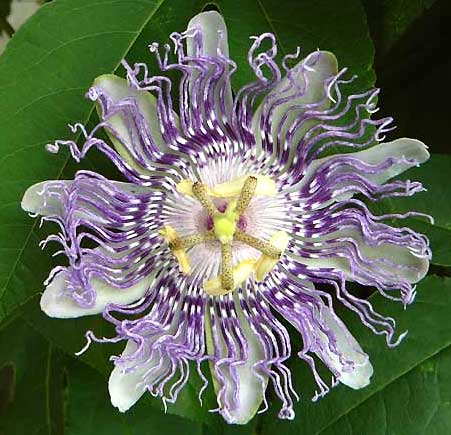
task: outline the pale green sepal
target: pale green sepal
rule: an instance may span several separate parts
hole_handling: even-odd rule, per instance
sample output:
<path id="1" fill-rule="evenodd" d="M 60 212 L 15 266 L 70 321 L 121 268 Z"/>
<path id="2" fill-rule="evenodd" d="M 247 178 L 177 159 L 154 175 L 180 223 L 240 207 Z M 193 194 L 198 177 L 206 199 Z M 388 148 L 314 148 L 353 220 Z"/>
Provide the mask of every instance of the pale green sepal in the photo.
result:
<path id="1" fill-rule="evenodd" d="M 252 370 L 253 365 L 259 361 L 265 359 L 265 355 L 264 350 L 257 337 L 249 325 L 240 307 L 236 292 L 234 296 L 235 307 L 242 331 L 248 342 L 249 348 L 249 359 L 243 366 L 237 366 L 237 372 L 240 385 L 239 388 L 239 407 L 235 410 L 224 410 L 220 413 L 228 423 L 242 425 L 247 424 L 257 413 L 263 401 L 265 392 L 268 382 L 268 377 L 262 373 L 260 378 Z M 205 330 L 207 350 L 209 355 L 213 355 L 215 350 L 210 321 L 210 318 L 207 312 L 205 322 Z M 221 386 L 216 378 L 213 365 L 215 363 L 210 362 L 210 367 L 214 388 L 217 395 Z M 225 355 L 225 350 L 219 353 Z"/>
<path id="2" fill-rule="evenodd" d="M 261 146 L 260 120 L 262 113 L 262 109 L 267 101 L 289 99 L 283 103 L 279 103 L 272 112 L 271 134 L 274 140 L 279 135 L 280 146 L 284 145 L 285 139 L 290 128 L 303 111 L 302 106 L 306 104 L 318 103 L 316 110 L 326 110 L 332 102 L 330 98 L 326 98 L 326 81 L 338 73 L 338 61 L 333 53 L 326 51 L 318 51 L 310 54 L 317 57 L 315 64 L 309 65 L 309 69 L 305 71 L 300 66 L 305 60 L 300 61 L 291 71 L 291 77 L 285 76 L 265 98 L 255 112 L 252 122 L 252 127 L 258 148 Z M 321 121 L 314 119 L 303 123 L 296 129 L 291 142 L 290 156 L 287 161 L 291 162 L 297 150 L 296 145 L 309 129 Z M 306 86 L 304 76 L 308 81 L 308 85 L 302 95 L 296 96 L 294 95 Z"/>
<path id="3" fill-rule="evenodd" d="M 97 314 L 101 313 L 107 304 L 112 303 L 124 305 L 132 303 L 143 297 L 148 290 L 152 283 L 153 277 L 147 276 L 134 285 L 124 289 L 116 288 L 97 278 L 92 278 L 90 282 L 96 293 L 96 297 L 92 306 L 88 307 L 83 307 L 77 304 L 67 291 L 68 270 L 59 273 L 50 283 L 43 292 L 40 302 L 41 309 L 50 317 L 59 318 L 74 318 Z"/>
<path id="4" fill-rule="evenodd" d="M 143 117 L 147 128 L 154 142 L 164 152 L 169 150 L 163 139 L 160 124 L 157 113 L 157 100 L 155 96 L 148 92 L 143 90 L 135 90 L 130 87 L 125 79 L 119 77 L 112 74 L 105 74 L 96 78 L 92 87 L 103 89 L 112 100 L 114 104 L 126 98 L 133 98 L 136 100 L 140 113 Z M 130 146 L 132 141 L 130 132 L 124 119 L 120 113 L 109 117 L 108 122 L 121 138 L 120 141 L 110 128 L 104 128 L 117 151 L 128 164 L 139 173 L 147 173 L 148 171 L 137 162 L 124 144 Z M 101 109 L 99 103 L 95 103 L 100 119 L 101 115 Z M 176 115 L 172 113 L 175 123 L 178 124 L 178 119 Z"/>

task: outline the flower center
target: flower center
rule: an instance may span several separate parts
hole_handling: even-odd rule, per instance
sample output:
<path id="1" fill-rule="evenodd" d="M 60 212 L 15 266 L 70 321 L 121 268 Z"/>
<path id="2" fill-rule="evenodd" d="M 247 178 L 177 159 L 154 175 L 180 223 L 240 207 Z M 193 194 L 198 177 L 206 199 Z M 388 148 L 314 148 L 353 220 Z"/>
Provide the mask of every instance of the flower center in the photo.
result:
<path id="1" fill-rule="evenodd" d="M 256 281 L 261 281 L 274 267 L 280 259 L 288 244 L 288 234 L 284 231 L 279 231 L 272 235 L 268 242 L 245 232 L 247 224 L 244 214 L 254 196 L 274 196 L 276 192 L 275 183 L 270 177 L 250 175 L 235 179 L 226 183 L 217 184 L 211 189 L 202 183 L 185 180 L 178 184 L 177 189 L 180 193 L 191 196 L 197 200 L 208 214 L 207 225 L 207 231 L 186 236 L 181 236 L 170 226 L 164 226 L 160 231 L 178 262 L 180 271 L 188 276 L 191 272 L 191 268 L 188 251 L 198 244 L 214 241 L 219 242 L 221 247 L 221 266 L 220 275 L 203 283 L 204 290 L 211 295 L 220 295 L 228 293 L 234 290 L 254 274 Z M 233 264 L 233 241 L 238 241 L 255 249 L 260 252 L 260 256 L 257 260 L 253 259 L 246 259 Z M 228 202 L 223 202 L 218 205 L 214 200 L 228 198 Z"/>

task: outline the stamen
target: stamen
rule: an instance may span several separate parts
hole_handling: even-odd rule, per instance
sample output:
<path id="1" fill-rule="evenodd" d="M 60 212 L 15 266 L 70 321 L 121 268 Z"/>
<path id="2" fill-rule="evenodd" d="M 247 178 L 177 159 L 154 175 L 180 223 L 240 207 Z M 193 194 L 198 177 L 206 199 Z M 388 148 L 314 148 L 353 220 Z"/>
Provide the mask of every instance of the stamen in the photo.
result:
<path id="1" fill-rule="evenodd" d="M 178 237 L 169 243 L 170 250 L 176 250 L 181 249 L 188 250 L 193 247 L 199 244 L 204 242 L 216 240 L 216 236 L 213 230 L 207 232 L 201 233 L 182 237 Z"/>
<path id="2" fill-rule="evenodd" d="M 188 255 L 187 254 L 184 250 L 174 250 L 173 253 L 177 260 L 179 267 L 180 272 L 184 274 L 185 275 L 189 275 L 191 272 L 191 267 Z"/>
<path id="3" fill-rule="evenodd" d="M 221 263 L 221 284 L 224 291 L 229 292 L 234 289 L 233 266 L 232 243 L 223 243 L 221 246 L 221 252 L 222 256 Z"/>
<path id="4" fill-rule="evenodd" d="M 192 186 L 192 192 L 195 197 L 208 212 L 212 216 L 217 213 L 217 209 L 210 197 L 208 195 L 208 190 L 204 183 L 196 182 Z"/>
<path id="5" fill-rule="evenodd" d="M 186 251 L 196 245 L 207 241 L 216 240 L 215 234 L 212 230 L 204 233 L 191 235 L 190 236 L 180 237 L 175 230 L 175 229 L 170 226 L 166 226 L 159 230 L 160 236 L 163 236 L 168 245 L 178 262 L 180 271 L 184 274 L 188 275 L 191 271 L 191 267 L 188 256 Z"/>
<path id="6" fill-rule="evenodd" d="M 163 237 L 168 244 L 172 252 L 176 258 L 178 263 L 180 272 L 187 275 L 191 272 L 191 267 L 188 256 L 186 252 L 183 248 L 177 247 L 172 248 L 170 245 L 177 244 L 177 240 L 180 239 L 175 229 L 170 226 L 165 226 L 159 230 L 159 234 Z"/>
<path id="7" fill-rule="evenodd" d="M 188 274 L 191 269 L 186 251 L 201 242 L 218 240 L 221 244 L 221 275 L 204 283 L 204 289 L 208 295 L 222 295 L 231 292 L 254 273 L 259 282 L 275 267 L 288 243 L 288 235 L 283 231 L 275 234 L 268 243 L 237 228 L 238 221 L 250 203 L 254 195 L 274 195 L 276 190 L 274 181 L 270 177 L 249 175 L 229 182 L 216 185 L 212 189 L 200 182 L 193 182 L 189 180 L 183 180 L 176 186 L 179 192 L 196 198 L 213 219 L 213 229 L 204 233 L 181 237 L 171 228 L 165 228 L 166 238 L 170 248 L 179 262 L 180 269 Z M 257 261 L 249 259 L 242 261 L 234 268 L 233 263 L 233 255 L 232 248 L 235 239 L 263 253 Z M 229 198 L 226 210 L 219 211 L 211 197 L 224 197 Z"/>
<path id="8" fill-rule="evenodd" d="M 259 251 L 266 256 L 272 259 L 279 260 L 282 253 L 282 251 L 270 243 L 255 237 L 238 229 L 237 229 L 234 236 L 235 239 L 244 243 L 254 248 Z"/>
<path id="9" fill-rule="evenodd" d="M 250 259 L 239 262 L 233 269 L 233 275 L 234 287 L 228 291 L 223 288 L 221 281 L 221 277 L 217 277 L 209 280 L 204 283 L 204 289 L 207 294 L 211 296 L 218 296 L 226 294 L 234 290 L 246 281 L 251 275 L 254 272 L 255 260 L 248 260 Z"/>
<path id="10" fill-rule="evenodd" d="M 174 228 L 168 225 L 165 226 L 159 230 L 159 234 L 163 237 L 168 244 L 173 242 L 179 237 L 177 233 Z"/>
<path id="11" fill-rule="evenodd" d="M 280 257 L 276 259 L 267 255 L 264 252 L 260 257 L 255 264 L 255 277 L 257 282 L 263 281 L 267 275 L 271 272 L 278 262 Z M 280 251 L 280 253 L 283 253 L 287 247 L 289 243 L 289 238 L 288 234 L 284 231 L 280 231 L 272 235 L 270 239 L 270 245 Z"/>
<path id="12" fill-rule="evenodd" d="M 186 180 L 183 180 L 177 184 L 176 189 L 179 193 L 193 197 L 195 196 L 193 192 L 193 186 L 194 182 L 188 179 L 184 179 Z M 215 196 L 213 191 L 207 186 L 205 186 L 207 193 L 208 196 L 213 197 Z"/>
<path id="13" fill-rule="evenodd" d="M 240 193 L 235 210 L 238 215 L 241 215 L 248 206 L 251 201 L 256 189 L 257 185 L 257 178 L 253 176 L 249 176 L 245 181 Z"/>

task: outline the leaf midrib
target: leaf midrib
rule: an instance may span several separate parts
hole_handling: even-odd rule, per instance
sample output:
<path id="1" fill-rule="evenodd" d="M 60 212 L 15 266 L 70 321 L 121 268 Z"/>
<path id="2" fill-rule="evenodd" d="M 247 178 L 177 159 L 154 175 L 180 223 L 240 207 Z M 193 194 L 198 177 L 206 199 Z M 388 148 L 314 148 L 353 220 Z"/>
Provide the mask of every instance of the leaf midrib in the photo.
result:
<path id="1" fill-rule="evenodd" d="M 264 6 L 262 2 L 262 0 L 257 0 L 258 5 L 261 10 L 264 17 L 272 31 L 278 42 L 278 47 L 279 45 L 281 51 L 285 56 L 286 52 L 286 51 L 282 45 L 281 40 L 282 39 L 278 37 L 278 33 Z"/>

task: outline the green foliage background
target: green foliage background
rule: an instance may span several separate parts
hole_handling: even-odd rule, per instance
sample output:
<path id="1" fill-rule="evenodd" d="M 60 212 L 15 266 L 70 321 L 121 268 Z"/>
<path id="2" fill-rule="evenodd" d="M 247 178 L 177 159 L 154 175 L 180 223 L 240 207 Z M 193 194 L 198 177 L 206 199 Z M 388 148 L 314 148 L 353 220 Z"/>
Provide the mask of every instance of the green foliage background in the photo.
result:
<path id="1" fill-rule="evenodd" d="M 367 434 L 451 434 L 451 252 L 451 208 L 448 189 L 451 177 L 449 142 L 450 61 L 444 48 L 451 9 L 449 1 L 429 0 L 219 0 L 207 3 L 203 0 L 55 0 L 42 7 L 14 36 L 0 60 L 0 435 L 44 434 L 55 435 L 192 433 L 197 434 Z M 417 301 L 407 310 L 375 295 L 371 296 L 376 308 L 399 319 L 399 331 L 409 329 L 409 336 L 399 348 L 388 350 L 383 339 L 373 335 L 349 312 L 342 313 L 347 324 L 374 361 L 375 373 L 371 386 L 358 392 L 339 386 L 316 405 L 310 401 L 314 388 L 309 370 L 294 356 L 290 364 L 301 399 L 296 408 L 295 422 L 277 421 L 274 407 L 244 427 L 229 427 L 207 410 L 214 407 L 211 390 L 200 408 L 197 397 L 199 381 L 194 375 L 179 401 L 164 414 L 159 401 L 146 397 L 127 415 L 118 414 L 109 404 L 106 380 L 111 368 L 108 356 L 121 350 L 112 346 L 94 346 L 80 359 L 73 355 L 84 345 L 84 330 L 94 329 L 98 335 L 109 334 L 108 326 L 98 317 L 65 321 L 46 318 L 39 310 L 39 298 L 52 263 L 51 252 L 42 253 L 37 244 L 49 229 L 42 229 L 20 209 L 20 200 L 26 187 L 44 179 L 70 178 L 78 168 L 64 151 L 54 156 L 44 151 L 44 145 L 58 138 L 69 138 L 68 122 L 92 123 L 97 119 L 92 105 L 82 97 L 96 76 L 108 72 L 121 73 L 120 60 L 153 62 L 146 48 L 150 41 L 166 42 L 171 31 L 184 29 L 190 17 L 206 7 L 220 9 L 228 24 L 231 56 L 239 64 L 233 87 L 237 88 L 252 79 L 246 58 L 251 36 L 271 30 L 278 38 L 281 54 L 293 52 L 298 44 L 305 53 L 318 48 L 334 51 L 341 64 L 360 77 L 356 84 L 362 91 L 375 84 L 383 88 L 380 100 L 383 112 L 395 116 L 399 128 L 392 136 L 417 137 L 429 145 L 433 158 L 422 167 L 409 170 L 404 177 L 423 181 L 429 191 L 400 201 L 385 201 L 377 206 L 384 210 L 420 210 L 435 216 L 435 226 L 413 218 L 408 225 L 429 236 L 434 254 L 429 276 L 418 285 Z M 93 154 L 83 166 L 117 176 L 101 156 Z"/>

